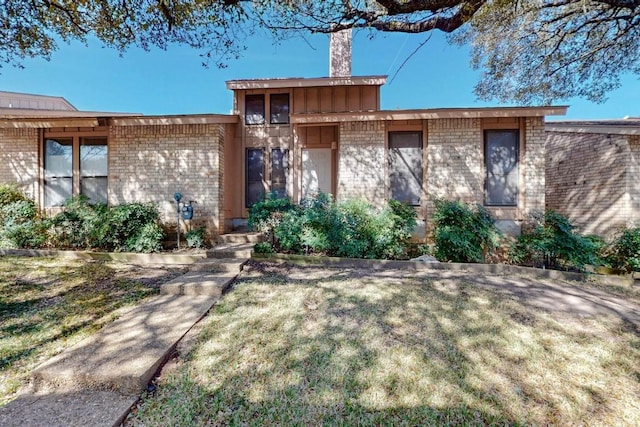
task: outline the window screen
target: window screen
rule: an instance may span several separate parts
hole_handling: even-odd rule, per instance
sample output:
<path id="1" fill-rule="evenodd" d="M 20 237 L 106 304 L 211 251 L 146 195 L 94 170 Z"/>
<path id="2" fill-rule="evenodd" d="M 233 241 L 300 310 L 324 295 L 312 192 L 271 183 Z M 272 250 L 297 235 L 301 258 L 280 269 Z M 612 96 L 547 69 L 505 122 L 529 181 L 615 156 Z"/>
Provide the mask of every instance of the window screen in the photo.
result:
<path id="1" fill-rule="evenodd" d="M 246 156 L 246 207 L 250 207 L 257 202 L 263 200 L 265 195 L 264 187 L 263 183 L 264 179 L 264 170 L 263 149 L 247 149 Z"/>
<path id="2" fill-rule="evenodd" d="M 44 199 L 45 207 L 62 206 L 67 199 L 73 196 L 73 140 L 70 138 L 60 138 L 58 139 L 49 139 L 45 140 L 44 149 Z"/>
<path id="3" fill-rule="evenodd" d="M 289 124 L 289 94 L 271 94 L 270 97 L 270 123 L 275 124 Z"/>
<path id="4" fill-rule="evenodd" d="M 264 94 L 258 94 L 256 95 L 245 95 L 245 123 L 248 125 L 265 124 L 265 105 Z"/>
<path id="5" fill-rule="evenodd" d="M 81 138 L 80 143 L 80 193 L 88 197 L 92 202 L 107 203 L 108 177 L 108 150 L 106 138 Z"/>
<path id="6" fill-rule="evenodd" d="M 391 198 L 411 205 L 420 205 L 423 179 L 422 156 L 422 132 L 390 132 L 389 137 L 390 186 L 391 194 Z"/>
<path id="7" fill-rule="evenodd" d="M 514 130 L 501 131 L 493 130 L 485 132 L 485 154 L 486 172 L 485 197 L 485 204 L 491 206 L 516 206 L 518 193 L 518 131 Z"/>
<path id="8" fill-rule="evenodd" d="M 273 149 L 271 159 L 271 191 L 279 198 L 283 198 L 287 196 L 287 191 L 286 186 L 287 182 L 288 162 L 288 150 L 284 149 Z"/>

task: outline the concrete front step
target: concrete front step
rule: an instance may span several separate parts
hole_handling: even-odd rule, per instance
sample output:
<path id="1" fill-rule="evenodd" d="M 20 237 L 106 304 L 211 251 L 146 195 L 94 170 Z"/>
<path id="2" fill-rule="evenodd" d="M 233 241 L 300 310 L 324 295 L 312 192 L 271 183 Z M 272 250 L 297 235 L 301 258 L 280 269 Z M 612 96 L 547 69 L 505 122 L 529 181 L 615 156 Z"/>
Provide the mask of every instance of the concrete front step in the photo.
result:
<path id="1" fill-rule="evenodd" d="M 208 251 L 207 252 L 207 258 L 215 258 L 219 259 L 224 258 L 233 258 L 250 259 L 254 245 L 253 243 L 246 243 L 236 244 L 226 243 L 224 244 L 220 244 Z"/>
<path id="2" fill-rule="evenodd" d="M 234 244 L 251 243 L 255 244 L 264 240 L 264 237 L 262 233 L 250 232 L 234 232 L 225 234 L 218 236 L 218 242 L 222 244 Z"/>
<path id="3" fill-rule="evenodd" d="M 213 273 L 191 272 L 170 281 L 161 286 L 161 295 L 204 295 L 219 298 L 226 289 L 236 277 L 239 271 L 234 272 L 218 273 Z"/>
<path id="4" fill-rule="evenodd" d="M 33 374 L 35 391 L 47 386 L 53 386 L 62 391 L 67 388 L 95 390 L 112 390 L 124 394 L 140 393 L 144 389 L 159 367 L 169 356 L 177 343 L 208 311 L 218 298 L 210 296 L 191 296 L 162 295 L 148 300 L 125 314 L 93 335 L 36 368 Z"/>
<path id="5" fill-rule="evenodd" d="M 232 258 L 205 258 L 189 266 L 189 272 L 235 272 L 236 274 L 243 270 L 243 266 L 247 263 L 248 259 Z"/>

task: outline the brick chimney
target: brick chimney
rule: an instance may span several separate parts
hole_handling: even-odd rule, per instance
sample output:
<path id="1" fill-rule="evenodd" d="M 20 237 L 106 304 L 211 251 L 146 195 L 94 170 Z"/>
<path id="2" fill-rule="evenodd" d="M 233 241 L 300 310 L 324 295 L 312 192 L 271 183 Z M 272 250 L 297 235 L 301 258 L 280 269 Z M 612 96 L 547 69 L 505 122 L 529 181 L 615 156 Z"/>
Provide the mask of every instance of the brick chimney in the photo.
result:
<path id="1" fill-rule="evenodd" d="M 329 77 L 351 77 L 352 36 L 351 28 L 337 32 L 330 33 L 330 70 Z"/>

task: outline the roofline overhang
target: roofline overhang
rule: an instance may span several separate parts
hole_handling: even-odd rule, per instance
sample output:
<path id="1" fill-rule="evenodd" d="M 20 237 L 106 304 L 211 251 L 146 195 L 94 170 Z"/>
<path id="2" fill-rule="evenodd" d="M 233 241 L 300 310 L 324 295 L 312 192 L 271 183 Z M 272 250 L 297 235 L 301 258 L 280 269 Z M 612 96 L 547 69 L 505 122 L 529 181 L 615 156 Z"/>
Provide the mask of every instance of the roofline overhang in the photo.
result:
<path id="1" fill-rule="evenodd" d="M 111 123 L 115 126 L 137 126 L 160 125 L 182 125 L 205 124 L 236 124 L 239 120 L 239 115 L 211 114 L 197 114 L 195 115 L 177 115 L 155 116 L 120 117 L 112 118 Z"/>
<path id="2" fill-rule="evenodd" d="M 209 114 L 201 114 L 197 115 L 176 115 L 154 116 L 131 115 L 86 117 L 14 117 L 0 117 L 0 128 L 44 128 L 67 127 L 96 127 L 104 124 L 106 120 L 110 125 L 117 126 L 138 126 L 161 125 L 182 125 L 205 124 L 233 124 L 239 122 L 239 117 L 235 115 Z"/>
<path id="3" fill-rule="evenodd" d="M 566 123 L 547 123 L 545 126 L 545 130 L 549 132 L 580 133 L 622 135 L 640 135 L 640 121 L 636 124 L 623 125 L 603 124 L 586 124 L 574 123 L 570 124 Z"/>
<path id="4" fill-rule="evenodd" d="M 309 87 L 353 86 L 380 86 L 386 84 L 387 76 L 380 75 L 378 76 L 361 76 L 339 77 L 303 78 L 254 79 L 232 80 L 226 82 L 227 89 L 234 90 L 263 89 L 300 88 Z"/>
<path id="5" fill-rule="evenodd" d="M 117 112 L 83 111 L 61 110 L 46 110 L 28 109 L 6 108 L 0 108 L 0 118 L 7 119 L 19 119 L 23 118 L 32 119 L 36 118 L 40 119 L 45 118 L 61 118 L 65 117 L 78 118 L 113 117 L 120 116 L 141 116 L 141 113 L 123 112 L 125 113 Z"/>
<path id="6" fill-rule="evenodd" d="M 363 112 L 329 113 L 297 114 L 291 114 L 291 123 L 300 125 L 358 121 L 383 121 L 406 120 L 442 119 L 459 118 L 495 118 L 518 117 L 540 117 L 552 115 L 565 115 L 569 106 L 542 106 L 540 107 L 495 107 L 473 108 L 452 108 L 409 110 L 390 110 Z"/>

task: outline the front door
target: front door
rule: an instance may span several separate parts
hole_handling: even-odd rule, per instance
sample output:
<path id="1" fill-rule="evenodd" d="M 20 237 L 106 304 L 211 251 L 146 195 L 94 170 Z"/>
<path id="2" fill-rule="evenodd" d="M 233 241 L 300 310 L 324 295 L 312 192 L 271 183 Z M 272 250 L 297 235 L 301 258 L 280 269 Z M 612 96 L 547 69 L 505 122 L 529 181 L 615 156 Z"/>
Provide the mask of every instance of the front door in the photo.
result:
<path id="1" fill-rule="evenodd" d="M 332 164 L 333 157 L 331 148 L 315 148 L 311 149 L 302 149 L 302 198 L 313 196 L 319 192 L 329 193 L 333 193 Z"/>

